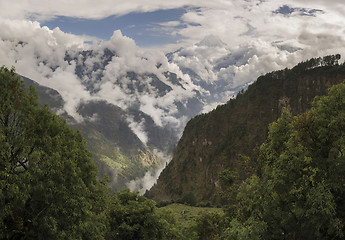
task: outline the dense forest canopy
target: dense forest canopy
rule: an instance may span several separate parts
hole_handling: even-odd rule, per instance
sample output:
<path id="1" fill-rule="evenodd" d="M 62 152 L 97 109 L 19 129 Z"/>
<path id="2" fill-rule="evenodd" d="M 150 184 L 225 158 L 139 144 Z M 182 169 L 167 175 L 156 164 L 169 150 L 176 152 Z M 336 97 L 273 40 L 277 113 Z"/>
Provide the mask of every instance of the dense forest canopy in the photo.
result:
<path id="1" fill-rule="evenodd" d="M 80 134 L 67 126 L 65 120 L 50 112 L 47 106 L 39 108 L 36 93 L 32 87 L 28 91 L 13 70 L 2 67 L 0 71 L 0 164 L 1 168 L 0 183 L 1 188 L 0 197 L 0 238 L 5 239 L 54 239 L 71 238 L 75 239 L 95 236 L 99 233 L 100 227 L 97 220 L 102 209 L 101 185 L 96 179 L 96 169 L 94 164 L 91 160 L 90 155 Z"/>
<path id="2" fill-rule="evenodd" d="M 345 209 L 344 210 L 345 193 L 344 189 L 345 179 L 345 84 L 343 83 L 331 88 L 328 96 L 320 97 L 314 101 L 312 109 L 306 113 L 294 117 L 285 109 L 279 119 L 270 125 L 268 137 L 266 141 L 260 148 L 259 160 L 261 164 L 259 175 L 254 175 L 248 179 L 239 188 L 234 205 L 229 210 L 230 224 L 225 233 L 228 239 L 339 239 L 344 237 Z"/>

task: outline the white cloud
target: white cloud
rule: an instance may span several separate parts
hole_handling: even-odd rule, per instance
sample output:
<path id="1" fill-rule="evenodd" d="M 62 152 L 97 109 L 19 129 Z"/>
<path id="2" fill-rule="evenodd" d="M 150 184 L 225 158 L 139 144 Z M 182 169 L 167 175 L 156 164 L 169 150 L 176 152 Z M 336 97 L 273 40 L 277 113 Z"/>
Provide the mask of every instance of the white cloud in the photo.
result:
<path id="1" fill-rule="evenodd" d="M 129 126 L 131 129 L 137 136 L 141 141 L 143 143 L 146 145 L 147 145 L 148 141 L 149 140 L 148 135 L 145 129 L 145 120 L 144 118 L 139 121 L 140 122 L 135 121 L 133 117 L 128 115 L 127 120 L 129 122 Z"/>
<path id="2" fill-rule="evenodd" d="M 218 36 L 232 48 L 251 39 L 260 39 L 264 41 L 271 42 L 278 40 L 296 40 L 306 28 L 309 32 L 318 31 L 323 31 L 328 34 L 337 36 L 344 35 L 345 6 L 342 0 L 318 0 L 314 1 L 300 0 L 285 1 L 281 0 L 272 0 L 264 1 L 254 0 L 248 1 L 240 0 L 230 1 L 216 0 L 212 1 L 194 0 L 158 1 L 150 0 L 137 0 L 124 2 L 108 0 L 102 0 L 96 3 L 90 0 L 79 0 L 73 1 L 59 0 L 52 2 L 40 0 L 24 0 L 20 2 L 9 0 L 2 0 L 0 4 L 0 17 L 12 19 L 34 19 L 41 20 L 58 16 L 64 16 L 91 19 L 100 19 L 114 15 L 124 15 L 133 12 L 148 12 L 189 6 L 186 13 L 178 20 L 156 23 L 168 28 L 171 34 L 182 36 L 181 44 L 189 44 L 197 42 L 207 35 L 212 34 Z M 272 13 L 285 4 L 293 8 L 317 9 L 323 11 L 315 13 L 316 17 L 302 16 L 298 14 L 292 14 L 288 16 Z M 186 28 L 173 28 L 184 24 Z"/>
<path id="3" fill-rule="evenodd" d="M 13 21 L 8 20 L 0 21 L 0 27 L 2 30 L 0 36 L 0 45 L 4 47 L 0 49 L 0 64 L 4 64 L 8 66 L 15 66 L 17 71 L 21 74 L 34 80 L 45 86 L 58 90 L 66 102 L 65 110 L 77 120 L 81 120 L 81 118 L 76 112 L 76 108 L 80 101 L 90 99 L 90 95 L 84 88 L 75 74 L 75 63 L 68 64 L 64 59 L 66 50 L 70 47 L 83 47 L 83 43 L 82 39 L 72 35 L 63 33 L 57 29 L 52 31 L 45 27 L 41 28 L 38 22 L 22 21 L 17 20 Z"/>
<path id="4" fill-rule="evenodd" d="M 83 121 L 83 117 L 79 115 L 76 111 L 81 101 L 86 101 L 91 99 L 90 95 L 80 83 L 80 82 L 74 74 L 68 71 L 64 70 L 57 69 L 51 78 L 47 79 L 46 83 L 45 85 L 54 89 L 58 90 L 65 101 L 65 105 L 64 108 L 75 120 L 79 121 Z"/>
<path id="5" fill-rule="evenodd" d="M 181 25 L 181 22 L 179 21 L 167 21 L 169 22 L 164 22 L 159 24 L 159 25 L 167 27 L 175 27 Z"/>
<path id="6" fill-rule="evenodd" d="M 149 171 L 145 173 L 144 177 L 140 178 L 136 178 L 135 180 L 131 180 L 128 184 L 127 182 L 127 187 L 132 191 L 138 191 L 140 195 L 146 194 L 145 193 L 147 189 L 148 190 L 156 183 L 159 176 L 163 169 L 162 167 L 162 169 L 155 171 Z"/>
<path id="7" fill-rule="evenodd" d="M 104 47 L 107 47 L 114 51 L 121 57 L 131 57 L 135 56 L 138 50 L 138 49 L 133 39 L 123 36 L 120 30 L 116 30 L 113 34 L 110 40 L 110 41 L 104 43 Z"/>
<path id="8" fill-rule="evenodd" d="M 19 2 L 10 0 L 2 0 L 0 3 L 0 15 L 7 18 L 15 19 L 20 18 L 35 18 L 38 20 L 43 20 L 50 19 L 56 16 L 65 16 L 90 19 L 101 19 L 113 15 L 123 15 L 132 12 L 148 12 L 163 9 L 169 9 L 181 7 L 187 5 L 195 5 L 193 0 L 187 0 L 163 1 L 159 2 L 150 0 L 138 0 L 126 1 L 126 2 L 118 0 L 100 0 L 96 2 L 89 0 L 76 0 L 72 1 L 62 0 L 51 1 L 37 0 L 23 0 Z"/>

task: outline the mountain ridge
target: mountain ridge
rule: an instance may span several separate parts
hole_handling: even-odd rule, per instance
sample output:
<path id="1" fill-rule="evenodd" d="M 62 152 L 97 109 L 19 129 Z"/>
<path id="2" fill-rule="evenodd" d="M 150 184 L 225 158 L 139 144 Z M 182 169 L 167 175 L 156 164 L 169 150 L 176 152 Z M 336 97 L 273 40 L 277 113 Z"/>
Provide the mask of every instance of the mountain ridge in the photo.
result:
<path id="1" fill-rule="evenodd" d="M 289 108 L 293 115 L 304 112 L 310 108 L 310 104 L 315 96 L 326 94 L 328 88 L 335 84 L 339 83 L 345 79 L 345 65 L 338 65 L 339 54 L 322 58 L 318 58 L 303 62 L 290 69 L 272 72 L 258 78 L 256 82 L 249 86 L 245 92 L 240 92 L 235 99 L 231 99 L 228 103 L 219 106 L 214 110 L 207 114 L 198 115 L 188 122 L 181 138 L 174 152 L 172 160 L 160 175 L 156 185 L 146 195 L 156 201 L 181 199 L 186 194 L 193 194 L 198 201 L 217 201 L 219 197 L 216 193 L 221 190 L 221 183 L 219 179 L 220 172 L 225 169 L 230 169 L 236 176 L 237 181 L 243 181 L 251 172 L 244 169 L 257 166 L 255 149 L 265 140 L 268 125 L 278 118 L 283 107 Z M 249 158 L 249 165 L 242 165 Z"/>
<path id="2" fill-rule="evenodd" d="M 137 178 L 144 177 L 145 173 L 149 171 L 155 172 L 163 163 L 157 157 L 149 147 L 145 146 L 137 136 L 131 129 L 127 120 L 127 113 L 117 106 L 101 100 L 95 101 L 84 102 L 80 104 L 77 111 L 83 117 L 83 121 L 79 122 L 63 110 L 64 101 L 59 92 L 50 88 L 43 86 L 28 78 L 21 76 L 26 86 L 34 86 L 37 92 L 40 105 L 47 104 L 53 112 L 57 112 L 66 119 L 67 123 L 73 128 L 81 132 L 86 141 L 89 151 L 91 152 L 99 170 L 98 174 L 99 178 L 103 178 L 106 174 L 110 179 L 110 186 L 116 189 L 121 189 L 126 188 L 128 183 Z"/>

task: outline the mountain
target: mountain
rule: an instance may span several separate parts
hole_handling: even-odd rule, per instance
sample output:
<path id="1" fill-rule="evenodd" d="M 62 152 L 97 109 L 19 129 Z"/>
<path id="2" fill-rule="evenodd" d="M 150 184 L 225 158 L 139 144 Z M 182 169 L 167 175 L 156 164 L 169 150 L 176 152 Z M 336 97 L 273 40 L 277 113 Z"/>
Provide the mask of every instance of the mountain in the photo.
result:
<path id="1" fill-rule="evenodd" d="M 21 34 L 14 34 L 12 26 L 5 26 L 1 33 L 0 42 L 4 47 L 0 50 L 0 63 L 7 66 L 14 66 L 19 74 L 35 81 L 42 89 L 39 93 L 41 102 L 50 102 L 51 109 L 60 115 L 65 116 L 69 124 L 82 132 L 93 153 L 102 175 L 107 172 L 117 187 L 125 187 L 129 181 L 135 181 L 141 178 L 156 176 L 161 169 L 171 159 L 170 155 L 178 141 L 188 120 L 198 114 L 210 111 L 219 104 L 223 104 L 240 90 L 248 86 L 250 82 L 262 73 L 285 66 L 289 66 L 300 59 L 298 54 L 290 54 L 286 58 L 287 51 L 278 55 L 273 52 L 278 49 L 278 43 L 272 43 L 273 51 L 267 51 L 254 44 L 248 44 L 231 49 L 217 36 L 207 36 L 199 42 L 166 54 L 161 51 L 150 49 L 143 49 L 137 46 L 133 40 L 125 36 L 117 29 L 109 40 L 90 44 L 63 32 L 58 28 L 51 30 L 36 23 L 24 25 Z M 141 162 L 153 162 L 152 167 Z M 13 35 L 5 34 L 10 31 Z M 276 64 L 270 64 L 273 60 Z"/>
<path id="2" fill-rule="evenodd" d="M 9 39 L 14 53 L 19 54 L 13 56 L 14 65 L 20 62 L 22 66 L 31 66 L 28 76 L 33 80 L 23 77 L 26 83 L 37 88 L 41 104 L 49 103 L 51 110 L 65 117 L 70 125 L 82 133 L 95 160 L 100 170 L 100 178 L 105 174 L 110 175 L 111 183 L 116 188 L 126 188 L 129 182 L 148 176 L 155 177 L 170 159 L 170 156 L 181 135 L 187 121 L 199 113 L 207 111 L 234 94 L 244 86 L 232 86 L 231 80 L 217 80 L 217 77 L 211 79 L 189 66 L 182 67 L 183 71 L 176 64 L 176 55 L 181 56 L 191 49 L 181 49 L 179 53 L 170 54 L 172 58 L 159 53 L 142 52 L 131 39 L 125 37 L 117 30 L 111 40 L 96 46 L 90 46 L 83 48 L 74 46 L 70 47 L 63 45 L 48 44 L 42 49 L 29 39 L 20 41 Z M 208 36 L 195 46 L 200 58 L 207 53 L 218 52 L 212 55 L 212 62 L 204 62 L 209 68 L 215 59 L 229 52 L 224 43 L 218 38 L 214 36 Z M 35 49 L 30 56 L 23 57 L 22 48 L 29 49 Z"/>
<path id="3" fill-rule="evenodd" d="M 23 78 L 27 85 L 34 85 L 37 89 L 41 104 L 49 103 L 51 110 L 65 117 L 70 125 L 82 133 L 98 166 L 100 178 L 106 174 L 110 176 L 111 185 L 119 189 L 127 187 L 129 182 L 142 178 L 147 174 L 156 176 L 156 171 L 164 167 L 181 133 L 187 121 L 202 111 L 212 100 L 210 92 L 191 81 L 189 77 L 182 79 L 180 74 L 169 71 L 166 65 L 170 64 L 165 57 L 156 61 L 144 56 L 134 57 L 122 52 L 112 43 L 108 43 L 103 46 L 89 50 L 71 49 L 59 55 L 55 51 L 53 57 L 63 56 L 63 60 L 60 64 L 51 62 L 51 59 L 42 60 L 41 65 L 45 67 L 46 75 L 44 79 L 35 79 Z M 130 64 L 140 64 L 141 69 L 136 66 L 132 68 Z M 122 62 L 133 60 L 126 65 Z M 26 43 L 22 42 L 18 45 L 26 46 Z M 43 58 L 39 54 L 36 58 Z"/>
<path id="4" fill-rule="evenodd" d="M 122 36 L 120 32 L 116 32 L 110 41 L 98 46 L 88 47 L 87 49 L 63 46 L 64 50 L 57 45 L 47 44 L 44 52 L 28 39 L 27 41 L 17 41 L 9 40 L 18 56 L 22 48 L 32 48 L 39 49 L 28 57 L 32 58 L 31 64 L 37 63 L 37 69 L 33 65 L 31 73 L 37 70 L 37 74 L 29 75 L 31 79 L 22 77 L 28 85 L 33 85 L 37 88 L 41 104 L 49 103 L 51 110 L 65 117 L 70 125 L 82 133 L 89 147 L 100 170 L 100 176 L 109 175 L 113 186 L 117 188 L 127 187 L 130 181 L 142 178 L 148 172 L 154 176 L 159 168 L 164 167 L 185 125 L 189 119 L 202 111 L 207 102 L 205 97 L 209 93 L 191 82 L 190 78 L 184 76 L 175 65 L 169 63 L 165 56 L 145 54 L 138 50 L 133 41 Z M 126 48 L 120 48 L 123 43 Z"/>
<path id="5" fill-rule="evenodd" d="M 26 86 L 27 87 L 31 86 L 35 87 L 36 90 L 38 94 L 38 99 L 41 106 L 42 106 L 47 103 L 49 103 L 49 105 L 50 109 L 54 112 L 56 112 L 63 107 L 64 103 L 64 101 L 60 94 L 55 90 L 48 87 L 43 86 L 32 80 L 26 77 L 22 76 L 20 76 Z"/>
<path id="6" fill-rule="evenodd" d="M 326 94 L 328 88 L 335 84 L 342 82 L 345 78 L 345 64 L 338 65 L 339 55 L 335 55 L 310 60 L 299 64 L 293 68 L 272 72 L 260 77 L 244 92 L 240 92 L 237 97 L 218 107 L 210 113 L 198 115 L 189 121 L 177 146 L 174 151 L 172 160 L 160 175 L 156 185 L 146 195 L 156 201 L 181 199 L 185 194 L 194 195 L 198 201 L 215 201 L 218 197 L 217 193 L 221 190 L 219 175 L 225 169 L 229 169 L 236 177 L 236 181 L 241 182 L 255 171 L 257 164 L 256 160 L 258 148 L 266 138 L 268 125 L 279 117 L 283 107 L 288 108 L 294 116 L 310 108 L 310 104 L 314 97 Z"/>
<path id="7" fill-rule="evenodd" d="M 78 112 L 84 120 L 79 122 L 65 112 L 61 112 L 64 105 L 64 101 L 59 93 L 51 88 L 45 87 L 26 77 L 21 77 L 24 82 L 27 86 L 34 86 L 37 91 L 40 105 L 48 104 L 51 110 L 59 113 L 66 118 L 68 124 L 72 127 L 80 131 L 86 141 L 89 150 L 93 154 L 93 158 L 97 165 L 99 170 L 99 177 L 101 178 L 105 175 L 109 176 L 111 181 L 110 183 L 114 188 L 121 189 L 125 187 L 132 180 L 139 177 L 143 177 L 147 171 L 153 171 L 158 168 L 161 164 L 153 152 L 146 146 L 141 141 L 131 129 L 126 119 L 126 112 L 120 108 L 104 101 L 90 101 L 79 105 Z"/>

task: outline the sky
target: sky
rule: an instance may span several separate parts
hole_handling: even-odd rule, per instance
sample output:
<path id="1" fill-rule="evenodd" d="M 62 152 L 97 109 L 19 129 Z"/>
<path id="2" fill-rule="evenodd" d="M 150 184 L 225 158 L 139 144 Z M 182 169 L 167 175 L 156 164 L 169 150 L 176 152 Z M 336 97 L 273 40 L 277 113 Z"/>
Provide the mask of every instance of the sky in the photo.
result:
<path id="1" fill-rule="evenodd" d="M 89 40 L 94 37 L 100 40 L 109 40 L 115 30 L 120 30 L 126 36 L 134 39 L 137 45 L 143 47 L 165 47 L 169 44 L 189 44 L 202 39 L 205 35 L 212 34 L 219 36 L 223 41 L 231 45 L 240 44 L 248 40 L 261 39 L 265 41 L 291 41 L 296 43 L 305 44 L 302 38 L 311 35 L 317 37 L 327 37 L 331 39 L 339 37 L 343 38 L 344 30 L 343 24 L 345 16 L 345 5 L 342 0 L 317 0 L 313 1 L 301 0 L 233 0 L 214 0 L 210 1 L 198 0 L 176 0 L 172 1 L 140 0 L 122 1 L 102 0 L 98 1 L 84 0 L 69 1 L 65 0 L 48 1 L 40 0 L 0 0 L 0 14 L 1 18 L 37 21 L 43 26 L 48 26 L 51 30 L 58 27 L 64 32 L 78 35 L 89 36 Z M 318 42 L 323 40 L 314 40 Z"/>
<path id="2" fill-rule="evenodd" d="M 173 22 L 178 20 L 186 12 L 186 8 L 177 8 L 179 9 L 161 10 L 146 13 L 134 12 L 121 16 L 114 15 L 101 19 L 89 19 L 60 16 L 53 19 L 42 22 L 42 25 L 46 26 L 52 29 L 59 27 L 62 31 L 79 35 L 87 35 L 96 37 L 103 40 L 108 40 L 113 34 L 114 30 L 121 30 L 122 34 L 135 40 L 136 44 L 139 46 L 145 47 L 175 43 L 179 40 L 178 35 L 173 36 L 167 32 L 162 28 L 161 23 L 166 22 Z"/>

